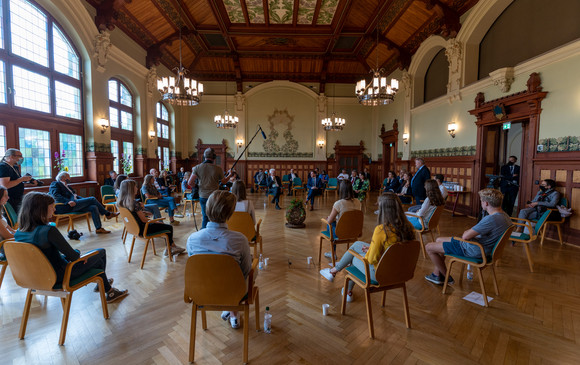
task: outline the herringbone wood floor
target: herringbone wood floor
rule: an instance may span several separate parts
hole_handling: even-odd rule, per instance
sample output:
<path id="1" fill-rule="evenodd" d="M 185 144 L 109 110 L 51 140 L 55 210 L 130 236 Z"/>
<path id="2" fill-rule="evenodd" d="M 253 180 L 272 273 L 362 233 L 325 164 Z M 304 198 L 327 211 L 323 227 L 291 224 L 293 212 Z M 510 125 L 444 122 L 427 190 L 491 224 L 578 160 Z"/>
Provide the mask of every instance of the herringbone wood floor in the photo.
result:
<path id="1" fill-rule="evenodd" d="M 252 313 L 249 349 L 250 362 L 254 364 L 361 364 L 365 363 L 396 364 L 528 364 L 578 364 L 580 359 L 580 249 L 549 240 L 542 246 L 532 244 L 536 272 L 530 274 L 522 247 L 507 247 L 501 265 L 497 270 L 501 296 L 496 297 L 488 280 L 489 295 L 495 298 L 487 309 L 461 299 L 468 293 L 480 290 L 477 280 L 458 283 L 444 296 L 439 288 L 422 279 L 431 269 L 431 262 L 420 257 L 414 279 L 408 285 L 412 329 L 405 329 L 401 290 L 388 292 L 386 306 L 381 308 L 379 294 L 373 300 L 376 340 L 369 340 L 364 303 L 360 290 L 355 289 L 355 301 L 349 304 L 345 317 L 340 315 L 340 292 L 343 276 L 331 283 L 320 277 L 317 265 L 307 265 L 306 256 L 317 257 L 320 219 L 329 213 L 333 199 L 317 202 L 317 210 L 308 213 L 306 230 L 284 228 L 284 211 L 276 211 L 271 203 L 266 205 L 263 196 L 253 195 L 258 217 L 263 218 L 264 253 L 271 263 L 258 277 L 262 317 L 265 306 L 269 306 L 273 315 L 273 333 L 254 332 Z M 105 223 L 114 232 L 106 237 L 88 233 L 80 220 L 77 227 L 86 234 L 80 242 L 72 240 L 72 245 L 82 251 L 104 246 L 107 250 L 107 271 L 117 287 L 130 289 L 130 295 L 121 302 L 109 305 L 110 320 L 103 319 L 97 294 L 89 287 L 80 290 L 74 296 L 65 347 L 57 346 L 62 310 L 58 299 L 38 296 L 33 302 L 26 338 L 20 342 L 17 337 L 26 291 L 16 286 L 8 269 L 0 294 L 0 351 L 3 364 L 179 364 L 187 362 L 191 307 L 183 302 L 183 273 L 187 256 L 181 255 L 175 264 L 150 252 L 143 271 L 138 268 L 143 246 L 138 244 L 131 264 L 127 264 L 128 246 L 121 243 L 122 223 Z M 197 330 L 196 362 L 200 364 L 241 363 L 242 330 L 233 330 L 219 318 L 218 312 L 208 314 L 208 331 Z M 440 228 L 443 235 L 456 235 L 475 223 L 471 218 L 453 218 L 445 211 Z M 194 230 L 192 218 L 184 218 L 176 231 L 176 242 L 184 247 L 188 235 Z M 368 242 L 376 221 L 371 203 L 366 214 L 363 240 Z M 330 316 L 324 317 L 321 313 L 322 303 L 330 303 Z M 284 197 L 283 206 L 289 203 L 289 197 Z M 158 241 L 159 254 L 163 246 Z M 328 264 L 323 257 L 323 268 Z"/>

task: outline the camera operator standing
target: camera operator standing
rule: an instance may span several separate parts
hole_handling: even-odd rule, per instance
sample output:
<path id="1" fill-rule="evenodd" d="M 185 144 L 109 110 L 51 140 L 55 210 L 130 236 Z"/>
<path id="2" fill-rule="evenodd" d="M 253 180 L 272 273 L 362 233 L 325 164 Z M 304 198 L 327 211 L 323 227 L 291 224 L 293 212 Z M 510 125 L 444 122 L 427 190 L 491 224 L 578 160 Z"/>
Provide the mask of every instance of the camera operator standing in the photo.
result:
<path id="1" fill-rule="evenodd" d="M 515 202 L 519 189 L 520 166 L 516 164 L 518 158 L 514 156 L 510 156 L 507 164 L 501 167 L 500 173 L 502 177 L 500 188 L 502 193 L 504 194 L 504 197 L 502 205 L 503 210 L 510 216 L 512 215 L 513 209 Z"/>
<path id="2" fill-rule="evenodd" d="M 20 170 L 20 166 L 23 162 L 23 154 L 18 150 L 10 147 L 6 152 L 0 163 L 0 185 L 1 185 L 8 189 L 9 198 L 9 203 L 13 206 L 14 210 L 18 213 L 24 194 L 24 182 L 28 183 L 32 186 L 36 186 L 38 182 L 28 175 L 21 176 Z"/>

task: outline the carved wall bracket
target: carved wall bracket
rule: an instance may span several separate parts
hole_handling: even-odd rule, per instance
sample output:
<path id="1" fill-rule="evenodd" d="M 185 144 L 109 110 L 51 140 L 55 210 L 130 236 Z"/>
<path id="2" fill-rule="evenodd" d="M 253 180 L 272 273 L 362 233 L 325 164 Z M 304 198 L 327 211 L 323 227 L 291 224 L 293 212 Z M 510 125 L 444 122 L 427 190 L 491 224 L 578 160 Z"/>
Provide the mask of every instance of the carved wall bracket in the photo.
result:
<path id="1" fill-rule="evenodd" d="M 493 81 L 493 84 L 499 88 L 501 92 L 505 93 L 510 91 L 511 86 L 514 81 L 514 67 L 506 67 L 494 71 L 488 74 Z"/>

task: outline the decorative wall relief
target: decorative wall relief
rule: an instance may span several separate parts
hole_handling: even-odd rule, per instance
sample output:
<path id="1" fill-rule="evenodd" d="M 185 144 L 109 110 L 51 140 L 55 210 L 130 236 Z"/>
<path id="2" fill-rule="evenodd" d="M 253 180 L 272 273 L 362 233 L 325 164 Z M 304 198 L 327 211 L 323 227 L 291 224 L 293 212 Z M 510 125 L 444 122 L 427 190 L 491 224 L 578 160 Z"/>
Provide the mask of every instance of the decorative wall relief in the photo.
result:
<path id="1" fill-rule="evenodd" d="M 475 155 L 476 151 L 476 146 L 463 146 L 459 147 L 452 147 L 435 149 L 423 150 L 411 151 L 411 157 L 435 157 L 458 156 L 471 156 Z"/>
<path id="2" fill-rule="evenodd" d="M 86 142 L 85 144 L 85 148 L 86 152 L 105 152 L 110 153 L 111 151 L 111 147 L 110 143 L 104 143 Z"/>
<path id="3" fill-rule="evenodd" d="M 97 71 L 101 72 L 105 72 L 105 65 L 107 62 L 112 44 L 111 44 L 109 31 L 105 30 L 101 30 L 99 34 L 95 38 L 93 41 L 94 50 L 93 51 L 93 56 L 97 62 Z"/>
<path id="4" fill-rule="evenodd" d="M 462 60 L 463 48 L 462 43 L 453 38 L 448 41 L 445 53 L 449 64 L 449 78 L 447 86 L 448 98 L 449 104 L 457 100 L 461 100 L 460 90 L 462 82 Z"/>
<path id="5" fill-rule="evenodd" d="M 554 138 L 540 139 L 539 144 L 543 146 L 542 152 L 567 152 L 580 151 L 580 136 L 568 136 L 564 137 Z"/>
<path id="6" fill-rule="evenodd" d="M 510 91 L 511 85 L 514 81 L 514 67 L 506 67 L 494 71 L 488 74 L 493 81 L 493 84 L 498 87 L 501 92 L 506 93 Z"/>

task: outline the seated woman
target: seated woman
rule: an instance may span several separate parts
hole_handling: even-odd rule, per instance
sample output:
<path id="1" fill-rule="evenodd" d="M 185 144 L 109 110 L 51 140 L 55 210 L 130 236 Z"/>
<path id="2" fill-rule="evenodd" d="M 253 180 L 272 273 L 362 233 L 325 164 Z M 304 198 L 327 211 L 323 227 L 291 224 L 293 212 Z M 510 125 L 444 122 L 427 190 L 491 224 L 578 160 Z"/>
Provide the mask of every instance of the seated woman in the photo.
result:
<path id="1" fill-rule="evenodd" d="M 364 201 L 368 192 L 370 191 L 370 182 L 367 178 L 365 173 L 361 171 L 358 175 L 358 179 L 354 182 L 353 188 L 355 195 L 360 202 Z"/>
<path id="2" fill-rule="evenodd" d="M 389 171 L 388 174 L 387 178 L 384 179 L 383 184 L 383 192 L 396 192 L 400 184 L 399 181 L 395 175 L 394 171 Z"/>
<path id="3" fill-rule="evenodd" d="M 121 175 L 118 175 L 115 181 L 113 186 L 115 193 L 116 197 L 118 197 L 119 196 L 121 183 L 125 180 L 128 179 L 128 175 L 124 174 L 119 174 Z"/>
<path id="4" fill-rule="evenodd" d="M 141 188 L 141 194 L 146 198 L 154 198 L 149 201 L 147 205 L 151 204 L 155 204 L 159 207 L 168 207 L 168 212 L 169 217 L 171 225 L 179 225 L 180 222 L 175 220 L 174 217 L 177 206 L 173 197 L 163 197 L 159 191 L 155 188 L 154 183 L 154 179 L 153 175 L 149 174 L 145 176 L 143 184 Z M 177 215 L 181 217 L 181 215 Z"/>
<path id="5" fill-rule="evenodd" d="M 416 213 L 412 213 L 408 212 L 406 214 L 408 219 L 413 225 L 416 229 L 420 230 L 427 227 L 430 219 L 433 213 L 437 207 L 445 204 L 445 199 L 442 197 L 441 192 L 437 183 L 435 180 L 430 179 L 425 181 L 426 198 L 423 202 L 420 208 Z M 425 227 L 423 227 L 419 218 L 422 217 Z"/>
<path id="6" fill-rule="evenodd" d="M 396 194 L 399 198 L 403 204 L 411 204 L 413 200 L 412 196 L 411 185 L 411 177 L 410 173 L 404 172 L 403 174 L 402 183 L 401 183 L 396 191 Z"/>
<path id="7" fill-rule="evenodd" d="M 349 211 L 356 210 L 360 209 L 360 204 L 356 201 L 353 189 L 351 183 L 348 179 L 344 179 L 339 185 L 338 191 L 339 199 L 334 203 L 330 214 L 326 219 L 330 226 L 327 226 L 327 232 L 331 232 L 333 237 L 335 233 L 336 224 L 344 212 Z M 325 252 L 324 256 L 331 259 L 331 252 Z"/>
<path id="8" fill-rule="evenodd" d="M 54 269 L 57 277 L 57 283 L 62 283 L 67 264 L 80 258 L 80 252 L 72 248 L 56 227 L 48 224 L 55 211 L 55 200 L 48 194 L 37 192 L 30 192 L 24 196 L 18 220 L 19 228 L 14 235 L 15 241 L 30 243 L 38 247 L 44 254 L 50 262 Z M 92 268 L 106 270 L 106 249 L 96 249 L 98 254 L 90 257 L 83 261 L 75 264 L 71 272 L 70 281 L 81 276 Z M 128 295 L 128 290 L 120 290 L 112 287 L 113 279 L 108 277 L 104 271 L 100 276 L 103 280 L 108 304 Z M 98 285 L 94 290 L 98 292 Z"/>
<path id="9" fill-rule="evenodd" d="M 4 216 L 4 215 L 0 214 L 0 241 L 8 239 L 13 238 L 16 231 L 11 227 Z M 0 185 L 0 211 L 2 211 L 4 206 L 9 199 L 8 190 L 4 187 Z M 4 251 L 3 246 L 0 250 L 0 260 L 5 261 Z"/>
<path id="10" fill-rule="evenodd" d="M 237 199 L 235 195 L 227 191 L 220 190 L 216 190 L 209 196 L 206 206 L 206 211 L 209 221 L 206 228 L 196 232 L 192 233 L 189 237 L 186 245 L 189 256 L 200 254 L 224 254 L 234 257 L 239 264 L 245 278 L 247 278 L 252 266 L 252 261 L 249 244 L 247 239 L 242 233 L 229 230 L 226 223 L 233 213 L 235 208 Z M 232 328 L 236 329 L 240 327 L 237 316 L 238 312 L 233 312 L 223 311 L 221 317 L 225 321 L 229 320 Z"/>
<path id="11" fill-rule="evenodd" d="M 364 256 L 369 262 L 370 276 L 370 280 L 376 280 L 375 275 L 375 267 L 378 263 L 386 249 L 395 243 L 415 239 L 415 232 L 413 227 L 406 218 L 401 202 L 394 193 L 384 193 L 378 198 L 379 208 L 379 212 L 376 226 L 372 236 L 370 245 L 364 242 L 360 241 L 355 242 L 350 248 L 356 252 Z M 321 275 L 330 281 L 333 281 L 336 274 L 348 266 L 352 265 L 364 273 L 365 272 L 364 263 L 347 251 L 334 268 L 320 270 Z M 353 301 L 352 290 L 354 283 L 350 280 L 347 295 L 347 302 Z"/>
<path id="12" fill-rule="evenodd" d="M 135 197 L 138 192 L 137 186 L 135 181 L 127 178 L 121 185 L 118 201 L 118 205 L 129 210 L 136 220 L 139 226 L 139 234 L 142 235 L 146 224 L 150 220 L 144 210 L 144 205 L 136 200 Z M 162 231 L 171 231 L 167 233 L 171 249 L 171 255 L 177 255 L 182 253 L 186 250 L 174 244 L 173 237 L 173 226 L 159 222 L 156 222 L 149 224 L 147 233 L 154 233 Z M 165 248 L 164 255 L 166 257 L 170 255 Z"/>
<path id="13" fill-rule="evenodd" d="M 186 199 L 191 200 L 199 200 L 199 179 L 196 180 L 196 185 L 192 187 L 188 183 L 188 181 L 191 175 L 191 171 L 190 173 L 189 171 L 184 173 L 184 179 L 183 179 L 181 184 L 182 192 L 184 192 L 187 190 L 191 190 L 191 193 L 184 195 Z"/>
<path id="14" fill-rule="evenodd" d="M 152 214 L 154 218 L 160 218 L 162 217 L 158 207 L 156 204 L 149 204 L 144 206 L 144 209 L 148 212 Z M 124 175 L 118 175 L 117 180 L 116 178 L 115 183 L 114 187 L 116 196 L 118 199 L 120 192 L 120 188 L 121 184 L 124 180 L 128 179 L 128 176 L 123 174 Z"/>
<path id="15" fill-rule="evenodd" d="M 237 200 L 235 208 L 235 212 L 248 212 L 252 218 L 254 224 L 256 223 L 255 212 L 254 207 L 252 201 L 247 200 L 246 191 L 246 186 L 242 180 L 238 180 L 233 183 L 231 190 L 232 193 L 236 196 Z"/>

